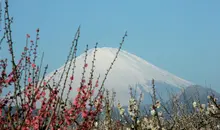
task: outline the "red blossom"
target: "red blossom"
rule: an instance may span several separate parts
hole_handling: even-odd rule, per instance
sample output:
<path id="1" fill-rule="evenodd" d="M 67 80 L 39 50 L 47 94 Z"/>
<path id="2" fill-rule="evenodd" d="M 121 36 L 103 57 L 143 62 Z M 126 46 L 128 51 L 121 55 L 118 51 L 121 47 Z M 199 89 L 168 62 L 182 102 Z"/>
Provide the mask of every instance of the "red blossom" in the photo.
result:
<path id="1" fill-rule="evenodd" d="M 87 111 L 83 111 L 82 114 L 83 119 L 84 118 L 87 117 Z"/>
<path id="2" fill-rule="evenodd" d="M 70 80 L 74 80 L 74 76 L 72 76 L 71 75 Z"/>
<path id="3" fill-rule="evenodd" d="M 10 84 L 12 81 L 13 83 L 13 77 L 11 75 L 9 78 L 5 80 L 5 83 Z"/>
<path id="4" fill-rule="evenodd" d="M 82 83 L 86 82 L 84 81 L 86 80 L 82 79 Z"/>

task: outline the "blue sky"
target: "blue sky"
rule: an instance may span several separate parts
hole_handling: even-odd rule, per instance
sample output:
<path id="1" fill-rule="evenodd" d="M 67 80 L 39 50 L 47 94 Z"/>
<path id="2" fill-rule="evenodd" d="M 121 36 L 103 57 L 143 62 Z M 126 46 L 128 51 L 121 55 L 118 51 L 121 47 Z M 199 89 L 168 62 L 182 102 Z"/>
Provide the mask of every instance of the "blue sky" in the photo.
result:
<path id="1" fill-rule="evenodd" d="M 128 36 L 124 45 L 123 49 L 136 55 L 159 67 L 187 80 L 203 85 L 206 83 L 219 91 L 220 63 L 220 7 L 220 1 L 216 0 L 209 1 L 205 0 L 184 0 L 180 1 L 174 0 L 159 1 L 147 0 L 130 1 L 126 0 L 113 0 L 109 1 L 97 0 L 90 1 L 62 0 L 15 0 L 9 1 L 11 14 L 14 18 L 13 29 L 13 34 L 17 53 L 18 55 L 25 44 L 25 36 L 28 32 L 33 38 L 36 28 L 40 27 L 40 53 L 45 52 L 45 63 L 49 63 L 49 71 L 56 69 L 64 63 L 73 37 L 79 25 L 81 25 L 81 35 L 78 55 L 81 54 L 87 43 L 91 49 L 98 41 L 100 47 L 106 46 L 109 47 L 117 47 L 125 31 L 128 31 Z M 4 51 L 1 55 L 5 55 Z"/>

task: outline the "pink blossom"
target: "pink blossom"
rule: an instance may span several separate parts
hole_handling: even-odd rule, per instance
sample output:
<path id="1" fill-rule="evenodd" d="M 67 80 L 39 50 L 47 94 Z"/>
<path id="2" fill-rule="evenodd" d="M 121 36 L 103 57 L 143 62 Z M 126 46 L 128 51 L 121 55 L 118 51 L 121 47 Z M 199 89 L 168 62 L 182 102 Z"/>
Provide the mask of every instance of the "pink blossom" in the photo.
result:
<path id="1" fill-rule="evenodd" d="M 82 117 L 85 118 L 87 116 L 87 112 L 85 111 L 82 112 Z"/>
<path id="2" fill-rule="evenodd" d="M 31 78 L 28 78 L 28 82 L 30 83 L 32 81 Z"/>
<path id="3" fill-rule="evenodd" d="M 44 90 L 41 94 L 44 98 L 46 94 Z"/>
<path id="4" fill-rule="evenodd" d="M 75 98 L 73 104 L 76 105 L 78 104 L 77 98 L 76 100 Z"/>
<path id="5" fill-rule="evenodd" d="M 34 68 L 37 66 L 33 63 L 32 66 Z"/>

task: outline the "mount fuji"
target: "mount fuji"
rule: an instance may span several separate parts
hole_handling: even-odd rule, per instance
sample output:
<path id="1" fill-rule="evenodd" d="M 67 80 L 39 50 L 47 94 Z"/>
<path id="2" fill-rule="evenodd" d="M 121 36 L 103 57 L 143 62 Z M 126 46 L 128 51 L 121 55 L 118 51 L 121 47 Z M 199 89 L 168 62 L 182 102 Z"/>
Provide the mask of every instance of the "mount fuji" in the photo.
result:
<path id="1" fill-rule="evenodd" d="M 112 90 L 116 92 L 116 101 L 120 101 L 121 105 L 127 105 L 129 96 L 129 87 L 136 88 L 137 94 L 144 93 L 144 103 L 148 103 L 152 101 L 150 97 L 149 94 L 152 90 L 151 80 L 154 79 L 155 81 L 156 89 L 159 95 L 165 100 L 169 98 L 168 91 L 180 92 L 181 89 L 193 85 L 193 83 L 176 76 L 164 70 L 159 68 L 135 55 L 127 52 L 122 49 L 119 53 L 118 57 L 111 70 L 104 85 L 105 89 Z M 104 48 L 97 48 L 95 64 L 94 79 L 93 83 L 97 78 L 100 74 L 100 82 L 102 82 L 106 72 L 114 58 L 118 49 L 114 48 L 102 47 Z M 73 83 L 73 89 L 70 94 L 70 99 L 74 97 L 77 92 L 76 90 L 80 85 L 83 69 L 85 56 L 85 52 L 76 58 L 76 64 Z M 85 75 L 85 79 L 89 79 L 92 64 L 93 56 L 95 49 L 90 49 L 87 53 L 87 62 L 88 66 Z M 57 74 L 52 78 L 57 82 L 58 82 L 62 73 L 64 70 L 64 66 L 57 69 Z M 71 78 L 67 78 L 67 84 L 64 93 L 67 93 L 68 89 L 68 84 Z M 46 79 L 52 76 L 54 72 L 50 72 L 46 77 Z M 69 77 L 72 73 L 72 69 L 70 69 Z M 63 95 L 64 98 L 67 95 Z M 63 76 L 65 77 L 66 72 Z M 65 81 L 61 81 L 61 83 Z M 64 86 L 59 86 L 62 87 Z"/>

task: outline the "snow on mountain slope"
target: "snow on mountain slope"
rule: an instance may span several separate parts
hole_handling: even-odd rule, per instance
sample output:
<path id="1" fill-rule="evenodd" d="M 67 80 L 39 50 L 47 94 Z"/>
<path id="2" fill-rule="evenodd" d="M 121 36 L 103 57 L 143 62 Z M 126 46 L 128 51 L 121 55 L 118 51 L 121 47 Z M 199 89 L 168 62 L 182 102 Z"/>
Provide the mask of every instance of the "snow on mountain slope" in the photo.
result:
<path id="1" fill-rule="evenodd" d="M 141 85 L 143 89 L 137 89 L 140 91 L 150 92 L 151 88 L 150 84 L 152 79 L 161 84 L 167 84 L 175 88 L 180 88 L 189 86 L 194 84 L 190 82 L 176 76 L 151 64 L 144 60 L 134 55 L 122 50 L 119 55 L 112 69 L 109 74 L 104 86 L 107 89 L 116 91 L 116 99 L 119 100 L 123 104 L 127 104 L 127 100 L 129 96 L 129 86 Z M 106 72 L 114 58 L 118 48 L 109 48 L 105 47 L 103 48 L 97 48 L 95 66 L 94 79 L 94 83 L 100 73 L 100 81 L 102 81 L 104 77 Z M 74 97 L 76 94 L 76 88 L 79 88 L 80 80 L 82 76 L 85 54 L 82 54 L 76 58 L 76 66 L 75 70 L 73 88 L 70 98 Z M 88 53 L 87 61 L 88 65 L 85 76 L 87 80 L 90 75 L 90 71 L 93 57 L 94 49 L 90 49 Z M 57 75 L 54 77 L 55 81 L 58 81 L 60 76 L 63 71 L 63 65 L 58 71 Z M 49 77 L 53 74 L 51 73 L 46 77 Z M 71 82 L 69 77 L 67 82 Z M 68 74 L 71 75 L 72 71 Z M 65 92 L 67 92 L 67 88 L 66 90 Z"/>

